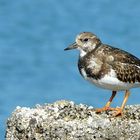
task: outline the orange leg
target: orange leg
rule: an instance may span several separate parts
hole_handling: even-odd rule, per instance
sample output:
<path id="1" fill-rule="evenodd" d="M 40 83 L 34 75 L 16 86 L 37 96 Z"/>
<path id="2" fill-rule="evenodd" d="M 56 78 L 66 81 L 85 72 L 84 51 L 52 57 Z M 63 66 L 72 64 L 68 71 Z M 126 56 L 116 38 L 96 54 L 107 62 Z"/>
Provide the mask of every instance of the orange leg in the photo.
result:
<path id="1" fill-rule="evenodd" d="M 123 110 L 127 101 L 130 94 L 129 90 L 126 90 L 125 92 L 125 96 L 122 104 L 120 108 L 116 108 L 112 110 L 115 110 L 115 114 L 114 112 L 113 116 L 121 116 L 123 112 Z"/>
<path id="2" fill-rule="evenodd" d="M 112 94 L 109 100 L 103 108 L 96 109 L 96 113 L 100 113 L 104 111 L 110 110 L 114 110 L 111 108 L 110 109 L 110 105 L 117 92 L 116 91 L 112 91 Z"/>

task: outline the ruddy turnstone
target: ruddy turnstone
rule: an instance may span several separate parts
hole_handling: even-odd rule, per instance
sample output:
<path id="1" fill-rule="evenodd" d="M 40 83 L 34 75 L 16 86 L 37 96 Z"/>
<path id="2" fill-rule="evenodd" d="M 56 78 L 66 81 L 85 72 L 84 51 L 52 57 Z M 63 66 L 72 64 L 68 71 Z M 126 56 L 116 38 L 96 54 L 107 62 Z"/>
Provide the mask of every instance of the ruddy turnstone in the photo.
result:
<path id="1" fill-rule="evenodd" d="M 78 67 L 81 75 L 87 80 L 99 87 L 107 89 L 112 91 L 112 95 L 109 100 L 103 108 L 96 109 L 96 112 L 100 113 L 100 112 L 108 110 L 112 110 L 115 111 L 112 116 L 117 116 L 122 115 L 123 111 L 124 108 L 130 94 L 129 88 L 139 87 L 140 85 L 140 59 L 139 59 L 133 55 L 125 51 L 118 48 L 113 47 L 109 45 L 103 44 L 99 38 L 94 34 L 90 32 L 83 32 L 78 35 L 77 35 L 75 43 L 74 43 L 65 49 L 66 50 L 77 49 L 81 52 L 80 53 L 78 64 Z M 122 104 L 121 107 L 117 108 L 111 108 L 110 105 L 117 92 L 122 90 L 126 91 L 125 92 L 125 96 Z"/>

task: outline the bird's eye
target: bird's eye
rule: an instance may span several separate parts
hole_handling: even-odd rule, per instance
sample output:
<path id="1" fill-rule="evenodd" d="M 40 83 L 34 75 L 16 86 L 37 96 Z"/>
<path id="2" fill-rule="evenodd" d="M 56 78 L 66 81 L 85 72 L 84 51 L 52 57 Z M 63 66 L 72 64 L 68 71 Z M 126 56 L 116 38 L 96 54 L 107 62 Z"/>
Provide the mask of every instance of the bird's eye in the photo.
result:
<path id="1" fill-rule="evenodd" d="M 88 40 L 88 38 L 83 39 L 84 42 L 87 42 Z"/>

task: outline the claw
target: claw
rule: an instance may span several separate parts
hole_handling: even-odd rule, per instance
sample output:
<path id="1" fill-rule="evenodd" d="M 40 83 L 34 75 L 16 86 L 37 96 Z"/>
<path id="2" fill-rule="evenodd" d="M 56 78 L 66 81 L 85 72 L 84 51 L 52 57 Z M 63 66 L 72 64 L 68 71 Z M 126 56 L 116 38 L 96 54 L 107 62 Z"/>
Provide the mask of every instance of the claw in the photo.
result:
<path id="1" fill-rule="evenodd" d="M 111 110 L 113 109 L 107 106 L 106 106 L 102 108 L 97 108 L 96 111 L 96 113 L 100 113 L 106 111 Z"/>
<path id="2" fill-rule="evenodd" d="M 114 108 L 108 107 L 104 106 L 106 107 L 96 109 L 96 113 L 100 113 L 106 111 L 113 111 L 115 112 L 111 115 L 114 117 L 122 116 L 123 112 L 123 109 L 119 108 Z"/>
<path id="3" fill-rule="evenodd" d="M 122 116 L 123 112 L 123 109 L 119 108 L 115 108 L 114 111 L 113 115 L 111 116 L 115 117 Z"/>

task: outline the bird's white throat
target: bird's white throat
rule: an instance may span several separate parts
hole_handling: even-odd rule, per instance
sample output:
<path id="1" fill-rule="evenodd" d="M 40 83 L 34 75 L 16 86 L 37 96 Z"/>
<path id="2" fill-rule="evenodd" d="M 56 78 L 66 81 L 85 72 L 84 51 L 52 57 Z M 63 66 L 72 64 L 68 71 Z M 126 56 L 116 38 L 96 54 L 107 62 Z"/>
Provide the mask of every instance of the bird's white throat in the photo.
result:
<path id="1" fill-rule="evenodd" d="M 84 48 L 88 48 L 88 52 L 83 49 L 79 47 L 77 48 L 80 52 L 80 57 L 83 57 L 84 56 L 89 52 L 95 49 L 97 45 L 96 43 L 92 44 L 91 45 L 91 41 L 90 44 L 85 44 L 87 45 L 83 46 Z M 87 46 L 88 46 L 89 47 L 87 47 Z"/>
<path id="2" fill-rule="evenodd" d="M 80 57 L 82 57 L 86 55 L 88 53 L 83 50 L 84 49 L 79 48 L 78 49 L 80 52 Z"/>

